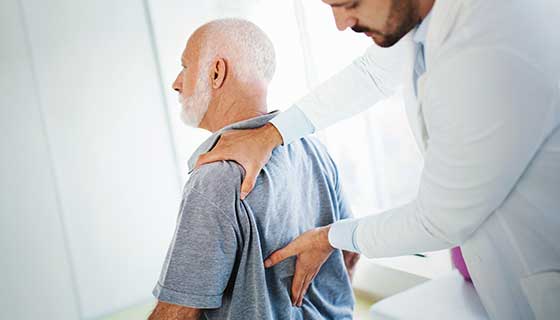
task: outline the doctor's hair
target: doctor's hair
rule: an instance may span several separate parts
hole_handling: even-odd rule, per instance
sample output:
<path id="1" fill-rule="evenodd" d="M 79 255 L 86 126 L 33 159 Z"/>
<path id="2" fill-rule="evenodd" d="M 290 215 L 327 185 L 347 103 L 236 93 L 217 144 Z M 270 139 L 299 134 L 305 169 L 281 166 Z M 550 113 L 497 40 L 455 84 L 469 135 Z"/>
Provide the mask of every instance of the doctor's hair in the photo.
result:
<path id="1" fill-rule="evenodd" d="M 208 68 L 213 59 L 219 56 L 220 57 L 228 60 L 230 69 L 237 78 L 244 82 L 263 81 L 268 83 L 272 80 L 276 66 L 276 60 L 274 47 L 271 41 L 264 31 L 252 22 L 243 19 L 235 18 L 225 18 L 211 21 L 201 26 L 195 33 L 199 33 L 201 37 L 200 46 L 200 64 Z"/>

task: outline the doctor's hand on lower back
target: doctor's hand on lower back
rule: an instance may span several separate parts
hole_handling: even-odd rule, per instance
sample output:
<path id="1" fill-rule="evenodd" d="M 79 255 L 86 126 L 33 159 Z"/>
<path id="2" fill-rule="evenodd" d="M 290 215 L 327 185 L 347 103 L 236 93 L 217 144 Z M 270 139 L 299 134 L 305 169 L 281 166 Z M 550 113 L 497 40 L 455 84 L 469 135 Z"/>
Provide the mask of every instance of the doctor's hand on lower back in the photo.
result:
<path id="1" fill-rule="evenodd" d="M 298 237 L 285 247 L 275 252 L 266 259 L 264 263 L 267 268 L 271 267 L 292 256 L 297 256 L 295 270 L 291 288 L 292 300 L 293 305 L 302 306 L 303 298 L 313 280 L 318 273 L 321 267 L 329 257 L 334 249 L 330 244 L 328 240 L 328 233 L 331 226 L 325 226 L 307 231 Z"/>
<path id="2" fill-rule="evenodd" d="M 279 132 L 272 124 L 269 123 L 264 126 L 256 129 L 244 130 L 235 130 L 223 133 L 215 147 L 210 152 L 200 155 L 198 159 L 195 168 L 204 164 L 224 160 L 232 160 L 240 164 L 245 170 L 245 174 L 244 181 L 242 182 L 240 199 L 243 200 L 252 191 L 257 177 L 261 170 L 269 160 L 273 149 L 282 143 L 282 138 Z"/>

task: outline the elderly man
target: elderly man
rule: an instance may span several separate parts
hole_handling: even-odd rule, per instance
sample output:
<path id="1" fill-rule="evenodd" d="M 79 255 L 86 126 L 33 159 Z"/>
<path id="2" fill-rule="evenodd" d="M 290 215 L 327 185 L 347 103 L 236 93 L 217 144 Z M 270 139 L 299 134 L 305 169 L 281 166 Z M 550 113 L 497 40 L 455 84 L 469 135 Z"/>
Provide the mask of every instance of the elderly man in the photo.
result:
<path id="1" fill-rule="evenodd" d="M 272 153 L 269 163 L 264 167 L 250 196 L 240 201 L 240 185 L 244 175 L 244 168 L 233 162 L 217 162 L 195 169 L 186 183 L 174 237 L 170 246 L 160 279 L 153 291 L 159 302 L 149 319 L 198 319 L 203 316 L 209 319 L 347 319 L 352 318 L 353 300 L 349 274 L 358 257 L 356 253 L 334 251 L 324 262 L 324 266 L 307 292 L 291 300 L 292 279 L 302 285 L 307 280 L 295 273 L 295 260 L 288 260 L 270 269 L 264 269 L 263 260 L 274 251 L 287 244 L 301 232 L 313 228 L 327 225 L 350 216 L 350 210 L 343 197 L 335 165 L 323 147 L 313 139 L 304 138 L 288 146 L 276 148 Z M 182 57 L 183 68 L 173 85 L 183 106 L 182 117 L 187 124 L 205 129 L 214 133 L 193 154 L 189 163 L 191 171 L 199 155 L 212 149 L 222 133 L 234 129 L 247 129 L 260 127 L 276 116 L 277 112 L 267 113 L 267 86 L 273 75 L 275 66 L 274 49 L 269 39 L 258 27 L 247 21 L 235 19 L 215 20 L 202 26 L 190 37 Z"/>

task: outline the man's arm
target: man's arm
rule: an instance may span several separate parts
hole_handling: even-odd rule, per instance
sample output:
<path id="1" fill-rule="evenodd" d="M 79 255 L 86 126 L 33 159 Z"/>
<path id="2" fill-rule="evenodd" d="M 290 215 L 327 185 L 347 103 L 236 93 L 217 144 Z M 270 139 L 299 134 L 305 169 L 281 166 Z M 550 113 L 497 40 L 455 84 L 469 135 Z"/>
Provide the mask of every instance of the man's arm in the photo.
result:
<path id="1" fill-rule="evenodd" d="M 147 320 L 199 320 L 201 315 L 201 310 L 199 309 L 176 305 L 163 302 L 159 301 L 152 313 Z"/>
<path id="2" fill-rule="evenodd" d="M 235 164 L 223 163 L 215 163 L 203 167 L 193 172 L 186 183 L 176 229 L 159 279 L 153 291 L 156 299 L 177 305 L 182 305 L 200 309 L 215 309 L 221 307 L 223 295 L 232 275 L 238 247 L 237 233 L 232 218 L 235 208 L 235 201 L 228 201 L 236 199 L 241 177 L 239 167 Z M 201 254 L 201 248 L 204 248 L 204 254 Z M 229 181 L 236 177 L 234 182 Z"/>
<path id="3" fill-rule="evenodd" d="M 346 269 L 349 276 L 351 282 L 353 279 L 354 274 L 355 270 L 355 267 L 360 258 L 360 255 L 361 254 L 344 250 L 342 252 Z"/>

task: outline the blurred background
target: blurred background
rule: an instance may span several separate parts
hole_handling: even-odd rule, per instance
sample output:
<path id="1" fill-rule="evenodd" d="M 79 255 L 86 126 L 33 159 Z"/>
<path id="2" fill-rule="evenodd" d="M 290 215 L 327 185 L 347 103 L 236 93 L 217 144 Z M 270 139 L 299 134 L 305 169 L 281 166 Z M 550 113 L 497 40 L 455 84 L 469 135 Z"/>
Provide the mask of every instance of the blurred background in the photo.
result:
<path id="1" fill-rule="evenodd" d="M 182 186 L 187 178 L 186 160 L 208 134 L 200 130 L 184 127 L 179 118 L 180 107 L 171 85 L 180 69 L 180 57 L 188 37 L 202 22 L 221 17 L 242 17 L 257 23 L 273 40 L 278 58 L 277 72 L 270 89 L 269 109 L 286 109 L 309 90 L 348 64 L 371 44 L 370 39 L 354 32 L 337 32 L 329 7 L 319 1 L 227 0 L 122 0 L 0 0 L 0 144 L 2 152 L 0 163 L 0 269 L 3 279 L 0 291 L 0 319 L 101 319 L 131 307 L 148 303 L 174 230 Z M 395 96 L 360 115 L 319 133 L 338 164 L 355 216 L 373 214 L 411 200 L 415 195 L 422 163 L 408 128 L 400 96 Z M 389 265 L 409 271 L 446 270 L 449 266 L 447 259 L 437 259 L 429 264 L 392 259 Z M 375 284 L 362 283 L 362 288 Z"/>

